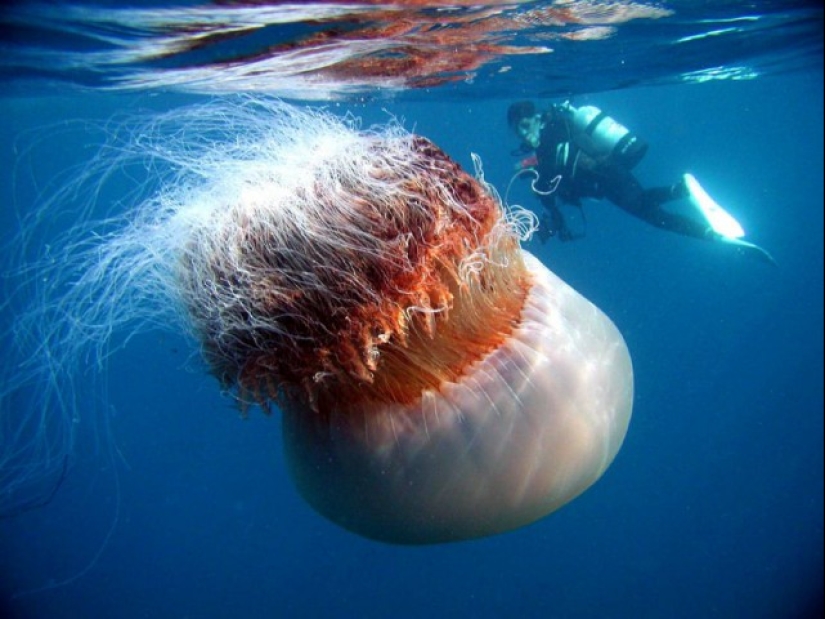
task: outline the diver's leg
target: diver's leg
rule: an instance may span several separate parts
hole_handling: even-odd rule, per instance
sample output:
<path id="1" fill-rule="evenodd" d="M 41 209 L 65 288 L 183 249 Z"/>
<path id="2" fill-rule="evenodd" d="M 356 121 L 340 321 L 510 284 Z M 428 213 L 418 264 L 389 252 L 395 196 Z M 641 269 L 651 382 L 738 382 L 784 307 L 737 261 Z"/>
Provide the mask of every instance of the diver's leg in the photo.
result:
<path id="1" fill-rule="evenodd" d="M 671 186 L 643 189 L 633 175 L 629 174 L 614 186 L 615 190 L 612 196 L 608 194 L 609 198 L 622 209 L 656 227 L 690 237 L 727 243 L 736 247 L 740 252 L 753 255 L 759 259 L 774 264 L 774 260 L 770 253 L 755 244 L 740 239 L 744 232 L 735 220 L 705 194 L 705 208 L 713 213 L 712 217 L 695 218 L 667 210 L 664 205 L 675 200 L 689 198 L 695 203 L 698 183 L 692 184 L 687 175 L 679 182 Z"/>
<path id="2" fill-rule="evenodd" d="M 603 179 L 604 196 L 623 210 L 653 226 L 687 236 L 698 238 L 708 238 L 708 224 L 681 214 L 668 211 L 662 208 L 662 204 L 688 196 L 687 187 L 682 183 L 677 183 L 673 186 L 644 189 L 632 173 L 622 168 L 608 170 Z"/>
<path id="3" fill-rule="evenodd" d="M 680 182 L 675 185 L 668 187 L 658 187 L 642 190 L 637 202 L 631 206 L 637 210 L 637 216 L 657 227 L 686 236 L 703 239 L 712 238 L 712 230 L 706 221 L 662 208 L 664 204 L 687 196 Z"/>

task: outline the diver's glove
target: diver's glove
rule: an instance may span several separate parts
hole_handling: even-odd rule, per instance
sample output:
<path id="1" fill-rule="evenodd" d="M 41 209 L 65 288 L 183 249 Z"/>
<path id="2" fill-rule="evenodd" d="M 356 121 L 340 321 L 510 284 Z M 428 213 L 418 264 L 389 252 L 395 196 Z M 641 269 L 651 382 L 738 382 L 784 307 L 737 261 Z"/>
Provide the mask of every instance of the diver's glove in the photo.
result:
<path id="1" fill-rule="evenodd" d="M 540 216 L 539 221 L 539 225 L 536 234 L 541 242 L 545 244 L 550 238 L 555 237 L 564 242 L 582 238 L 585 234 L 575 234 L 569 229 L 561 216 L 554 217 L 545 213 Z"/>

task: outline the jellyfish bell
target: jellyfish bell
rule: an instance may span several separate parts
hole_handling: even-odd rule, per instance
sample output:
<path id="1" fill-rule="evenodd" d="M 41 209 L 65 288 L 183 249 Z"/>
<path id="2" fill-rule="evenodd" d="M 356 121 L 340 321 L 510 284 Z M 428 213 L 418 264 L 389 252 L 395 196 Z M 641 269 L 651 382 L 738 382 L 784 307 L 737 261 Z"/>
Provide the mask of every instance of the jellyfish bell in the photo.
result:
<path id="1" fill-rule="evenodd" d="M 619 450 L 630 418 L 632 374 L 629 356 L 619 333 L 604 314 L 526 253 L 523 258 L 530 289 L 510 329 L 501 341 L 478 359 L 466 360 L 458 377 L 443 380 L 437 388 L 426 388 L 413 402 L 339 406 L 326 417 L 313 416 L 297 405 L 284 409 L 284 445 L 292 474 L 302 495 L 320 512 L 342 526 L 365 536 L 394 543 L 419 544 L 470 539 L 514 529 L 538 520 L 576 497 L 599 478 Z"/>
<path id="2" fill-rule="evenodd" d="M 131 143 L 139 157 L 168 162 L 170 171 L 160 188 L 125 215 L 119 230 L 83 243 L 66 242 L 68 255 L 80 247 L 80 273 L 57 305 L 69 331 L 79 324 L 85 331 L 65 336 L 96 343 L 117 327 L 174 324 L 196 338 L 207 368 L 245 410 L 255 405 L 280 408 L 287 465 L 299 492 L 321 515 L 358 534 L 391 543 L 422 544 L 468 539 L 510 530 L 534 522 L 573 499 L 597 480 L 616 456 L 627 430 L 632 408 L 632 369 L 626 346 L 611 320 L 519 246 L 530 223 L 524 214 L 504 207 L 480 174 L 471 176 L 433 143 L 394 124 L 362 131 L 355 121 L 266 100 L 242 99 L 240 104 L 213 103 L 151 120 L 150 133 Z"/>

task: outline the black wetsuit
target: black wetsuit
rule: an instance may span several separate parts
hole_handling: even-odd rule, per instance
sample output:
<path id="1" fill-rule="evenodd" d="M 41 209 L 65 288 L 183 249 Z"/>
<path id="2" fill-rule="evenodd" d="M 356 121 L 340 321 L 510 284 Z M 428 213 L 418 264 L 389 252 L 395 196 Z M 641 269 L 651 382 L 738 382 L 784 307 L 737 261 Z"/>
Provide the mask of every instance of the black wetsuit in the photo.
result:
<path id="1" fill-rule="evenodd" d="M 581 207 L 581 198 L 606 199 L 630 214 L 656 227 L 691 237 L 706 238 L 708 233 L 708 223 L 663 209 L 663 205 L 670 201 L 687 197 L 688 192 L 682 180 L 671 186 L 644 189 L 631 171 L 631 167 L 608 157 L 594 158 L 577 145 L 570 116 L 559 108 L 554 108 L 542 115 L 544 126 L 540 134 L 540 143 L 535 152 L 537 161 L 536 170 L 539 176 L 534 186 L 549 215 L 543 222 L 546 228 L 544 236 L 558 235 L 563 241 L 576 237 L 568 229 L 556 200 Z M 545 195 L 558 175 L 560 180 L 555 191 Z"/>

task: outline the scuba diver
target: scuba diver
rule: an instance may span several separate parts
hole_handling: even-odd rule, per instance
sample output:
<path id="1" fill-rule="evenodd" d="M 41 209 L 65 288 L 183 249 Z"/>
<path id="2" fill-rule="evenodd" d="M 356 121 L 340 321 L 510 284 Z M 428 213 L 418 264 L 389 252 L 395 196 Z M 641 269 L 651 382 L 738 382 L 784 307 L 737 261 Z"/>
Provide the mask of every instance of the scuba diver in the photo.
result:
<path id="1" fill-rule="evenodd" d="M 692 175 L 687 173 L 673 185 L 645 189 L 631 172 L 646 154 L 648 146 L 644 141 L 594 106 L 573 107 L 569 102 L 552 104 L 548 110 L 540 113 L 530 100 L 512 103 L 507 112 L 508 125 L 521 141 L 520 155 L 530 155 L 520 162 L 519 168 L 534 175 L 531 186 L 548 212 L 540 218 L 539 237 L 544 244 L 553 235 L 564 241 L 583 237 L 585 232 L 571 230 L 559 202 L 578 208 L 582 220 L 581 200 L 585 198 L 606 199 L 630 214 L 656 227 L 691 237 L 729 243 L 768 262 L 776 264 L 770 254 L 758 246 L 743 240 L 744 231 L 736 219 L 715 202 Z M 666 209 L 665 204 L 686 198 L 693 207 L 689 215 Z"/>

